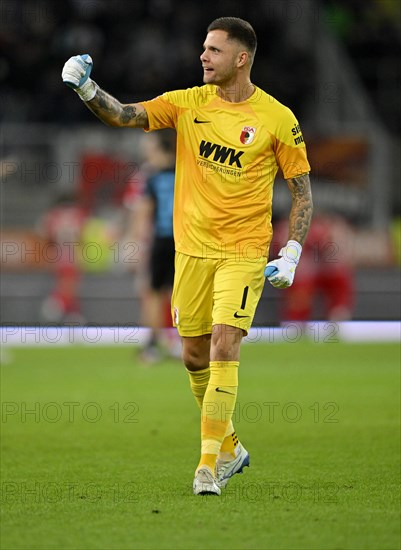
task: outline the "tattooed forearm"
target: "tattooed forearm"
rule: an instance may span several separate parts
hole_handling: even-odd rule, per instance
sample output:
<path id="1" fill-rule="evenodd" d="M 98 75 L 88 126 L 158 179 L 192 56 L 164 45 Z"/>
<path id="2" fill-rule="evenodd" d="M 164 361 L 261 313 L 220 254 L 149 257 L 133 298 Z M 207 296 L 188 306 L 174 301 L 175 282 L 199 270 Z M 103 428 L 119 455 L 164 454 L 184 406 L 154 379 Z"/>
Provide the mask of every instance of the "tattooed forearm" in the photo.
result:
<path id="1" fill-rule="evenodd" d="M 122 104 L 116 99 L 102 89 L 98 88 L 95 97 L 90 101 L 85 103 L 88 108 L 102 121 L 106 124 L 114 126 L 146 127 L 148 122 L 146 111 L 141 105 L 131 104 L 126 105 Z"/>
<path id="2" fill-rule="evenodd" d="M 111 124 L 118 116 L 121 110 L 121 105 L 118 100 L 108 94 L 102 89 L 98 88 L 95 97 L 90 101 L 85 103 L 88 108 L 101 120 L 107 124 Z"/>
<path id="3" fill-rule="evenodd" d="M 131 105 L 127 105 L 122 108 L 122 111 L 119 118 L 124 125 L 128 124 L 130 121 L 136 117 L 136 110 L 135 106 Z"/>
<path id="4" fill-rule="evenodd" d="M 287 180 L 288 185 L 292 195 L 292 206 L 289 219 L 289 239 L 296 241 L 303 245 L 307 235 L 311 221 L 313 209 L 313 204 L 309 176 L 310 175 L 306 174 L 295 178 Z"/>

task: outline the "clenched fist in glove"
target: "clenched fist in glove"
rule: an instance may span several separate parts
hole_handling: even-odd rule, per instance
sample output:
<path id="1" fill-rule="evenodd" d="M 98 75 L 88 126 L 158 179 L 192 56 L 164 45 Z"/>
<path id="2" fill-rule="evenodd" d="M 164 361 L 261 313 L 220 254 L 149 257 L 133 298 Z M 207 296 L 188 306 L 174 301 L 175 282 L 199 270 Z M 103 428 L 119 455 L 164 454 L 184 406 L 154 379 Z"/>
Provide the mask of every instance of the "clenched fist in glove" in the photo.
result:
<path id="1" fill-rule="evenodd" d="M 302 250 L 302 246 L 297 241 L 289 240 L 284 248 L 282 248 L 279 253 L 280 258 L 272 261 L 268 262 L 265 268 L 264 275 L 275 288 L 285 288 L 291 286 L 293 282 L 296 268 L 300 258 Z"/>
<path id="2" fill-rule="evenodd" d="M 91 56 L 87 54 L 77 55 L 70 58 L 65 64 L 62 71 L 62 78 L 64 83 L 75 90 L 83 101 L 90 101 L 95 96 L 98 87 L 96 83 L 89 78 L 93 66 L 93 62 Z"/>

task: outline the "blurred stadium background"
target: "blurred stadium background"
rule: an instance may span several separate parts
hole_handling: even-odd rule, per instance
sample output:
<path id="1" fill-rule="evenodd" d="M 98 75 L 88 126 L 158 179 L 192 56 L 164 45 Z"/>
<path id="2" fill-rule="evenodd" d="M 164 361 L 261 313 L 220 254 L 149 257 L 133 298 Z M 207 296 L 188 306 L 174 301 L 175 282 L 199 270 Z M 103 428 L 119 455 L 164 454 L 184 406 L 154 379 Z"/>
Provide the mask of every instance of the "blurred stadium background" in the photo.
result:
<path id="1" fill-rule="evenodd" d="M 81 241 L 79 247 L 71 249 L 84 273 L 78 287 L 84 321 L 98 325 L 139 324 L 139 291 L 136 285 L 138 252 L 127 236 L 130 214 L 129 203 L 141 183 L 141 142 L 147 137 L 140 131 L 107 128 L 101 124 L 61 82 L 61 66 L 73 54 L 89 52 L 94 60 L 93 79 L 125 103 L 149 99 L 165 91 L 201 84 L 200 53 L 208 22 L 221 15 L 235 15 L 251 21 L 257 33 L 259 42 L 252 81 L 293 109 L 301 123 L 308 148 L 316 213 L 341 218 L 350 230 L 345 244 L 353 273 L 355 293 L 351 317 L 356 320 L 397 320 L 400 313 L 400 109 L 400 3 L 392 0 L 302 0 L 287 2 L 265 0 L 246 2 L 220 0 L 191 3 L 180 0 L 71 0 L 56 3 L 49 0 L 1 1 L 0 68 L 2 248 L 1 319 L 2 325 L 44 324 L 42 304 L 51 291 L 59 251 L 48 246 L 49 235 L 43 230 L 45 216 L 61 197 L 75 194 L 90 214 L 82 233 L 72 233 L 71 242 Z M 282 295 L 267 285 L 254 322 L 260 327 L 279 323 Z M 290 196 L 279 176 L 275 186 L 275 220 L 288 214 Z M 333 236 L 331 261 L 337 263 L 344 245 Z M 323 319 L 325 314 L 319 301 L 314 304 L 313 319 Z M 322 254 L 318 241 L 313 243 L 317 257 Z"/>
<path id="2" fill-rule="evenodd" d="M 176 0 L 0 0 L 1 231 L 0 342 L 2 409 L 2 548 L 122 548 L 389 549 L 399 548 L 400 396 L 399 344 L 374 340 L 399 340 L 400 328 L 400 49 L 400 2 L 393 0 L 205 0 L 198 2 Z M 138 343 L 141 303 L 144 244 L 132 238 L 131 227 L 145 172 L 143 146 L 147 137 L 139 130 L 109 128 L 101 124 L 61 82 L 61 68 L 71 55 L 89 52 L 94 60 L 93 79 L 123 102 L 149 99 L 165 91 L 201 84 L 200 55 L 207 25 L 221 15 L 241 16 L 253 24 L 260 40 L 251 80 L 294 110 L 302 126 L 309 154 L 317 224 L 313 229 L 295 280 L 322 266 L 326 274 L 345 270 L 353 291 L 346 312 L 328 317 L 321 297 L 314 302 L 307 339 L 302 338 L 306 324 L 279 326 L 286 312 L 285 294 L 266 284 L 248 343 L 259 342 L 259 328 L 264 326 L 265 344 L 243 347 L 239 412 L 250 410 L 234 419 L 242 440 L 252 454 L 252 467 L 219 499 L 198 500 L 192 496 L 191 481 L 199 450 L 199 418 L 182 364 L 170 358 L 151 368 L 142 368 L 133 345 Z M 280 175 L 275 183 L 273 254 L 279 250 L 291 197 Z M 81 313 L 58 318 L 48 305 L 58 277 L 62 295 L 80 301 Z M 75 196 L 75 208 L 65 208 L 66 200 Z M 97 346 L 104 335 L 110 346 Z M 257 422 L 251 411 L 264 411 Z M 349 318 L 353 321 L 337 325 L 335 321 Z"/>

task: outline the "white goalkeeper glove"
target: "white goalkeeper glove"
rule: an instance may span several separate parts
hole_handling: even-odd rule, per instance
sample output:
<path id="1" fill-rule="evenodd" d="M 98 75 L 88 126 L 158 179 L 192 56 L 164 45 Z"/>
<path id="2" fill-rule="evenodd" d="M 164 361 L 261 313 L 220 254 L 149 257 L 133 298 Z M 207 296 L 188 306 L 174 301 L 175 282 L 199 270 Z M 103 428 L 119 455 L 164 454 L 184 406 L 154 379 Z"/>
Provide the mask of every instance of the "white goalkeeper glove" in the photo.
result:
<path id="1" fill-rule="evenodd" d="M 70 58 L 65 64 L 62 71 L 62 78 L 64 83 L 76 91 L 83 101 L 90 101 L 96 94 L 98 87 L 96 83 L 89 78 L 93 66 L 93 62 L 91 56 L 87 54 L 77 55 Z"/>
<path id="2" fill-rule="evenodd" d="M 264 271 L 264 275 L 275 288 L 286 288 L 292 285 L 294 279 L 296 267 L 297 267 L 302 251 L 302 246 L 297 241 L 289 240 L 284 248 L 282 248 L 279 253 L 280 258 L 269 262 L 267 264 Z"/>

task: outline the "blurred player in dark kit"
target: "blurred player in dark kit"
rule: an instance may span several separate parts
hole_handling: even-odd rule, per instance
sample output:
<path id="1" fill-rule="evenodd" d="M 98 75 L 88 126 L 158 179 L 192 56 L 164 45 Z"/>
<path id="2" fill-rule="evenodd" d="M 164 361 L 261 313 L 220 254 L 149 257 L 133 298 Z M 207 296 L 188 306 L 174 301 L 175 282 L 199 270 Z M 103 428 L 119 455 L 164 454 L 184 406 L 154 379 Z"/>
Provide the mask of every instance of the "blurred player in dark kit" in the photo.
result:
<path id="1" fill-rule="evenodd" d="M 148 283 L 142 290 L 143 294 L 142 307 L 142 323 L 151 329 L 150 338 L 140 354 L 140 358 L 147 363 L 154 363 L 160 361 L 165 353 L 172 356 L 177 356 L 179 344 L 170 330 L 165 329 L 172 326 L 170 313 L 171 305 L 171 296 L 174 278 L 174 264 L 175 250 L 173 232 L 173 219 L 175 168 L 175 135 L 170 129 L 147 136 L 143 143 L 143 152 L 145 162 L 142 169 L 146 176 L 146 183 L 142 194 L 137 200 L 133 214 L 134 240 L 138 240 L 139 248 L 149 246 L 148 259 L 144 258 L 148 265 Z"/>

